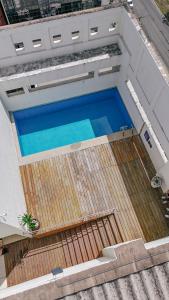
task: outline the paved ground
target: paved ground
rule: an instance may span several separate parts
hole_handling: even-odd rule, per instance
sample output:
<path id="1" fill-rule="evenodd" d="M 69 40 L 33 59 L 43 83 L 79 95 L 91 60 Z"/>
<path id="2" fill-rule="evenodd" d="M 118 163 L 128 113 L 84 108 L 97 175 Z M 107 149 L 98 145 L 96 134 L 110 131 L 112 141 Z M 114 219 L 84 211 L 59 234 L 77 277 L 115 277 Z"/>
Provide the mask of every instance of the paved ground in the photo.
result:
<path id="1" fill-rule="evenodd" d="M 152 41 L 153 42 L 168 68 L 169 68 L 169 26 L 163 23 L 162 22 L 162 14 L 158 8 L 153 0 L 133 0 L 134 6 L 133 12 L 134 11 L 135 12 L 139 19 L 141 23 L 144 30 L 148 36 L 151 42 Z"/>

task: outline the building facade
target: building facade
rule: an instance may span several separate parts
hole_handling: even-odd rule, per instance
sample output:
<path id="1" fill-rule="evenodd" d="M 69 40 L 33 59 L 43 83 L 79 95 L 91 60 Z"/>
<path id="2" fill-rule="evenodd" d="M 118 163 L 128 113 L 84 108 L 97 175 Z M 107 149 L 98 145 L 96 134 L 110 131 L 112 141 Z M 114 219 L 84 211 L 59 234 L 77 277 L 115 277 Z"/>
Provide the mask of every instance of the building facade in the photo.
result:
<path id="1" fill-rule="evenodd" d="M 84 289 L 84 296 L 94 292 L 92 287 L 102 284 L 107 280 L 111 281 L 142 270 L 147 282 L 148 272 L 143 272 L 146 267 L 156 269 L 156 264 L 164 263 L 161 272 L 168 267 L 168 239 L 169 231 L 165 208 L 169 203 L 169 125 L 168 112 L 169 78 L 165 66 L 147 38 L 134 15 L 119 1 L 114 2 L 107 6 L 96 7 L 92 9 L 34 20 L 29 15 L 28 22 L 11 25 L 0 28 L 0 119 L 0 133 L 1 139 L 0 154 L 0 236 L 9 251 L 0 258 L 0 287 L 3 288 L 0 298 L 7 297 L 22 299 L 24 291 L 26 299 L 45 299 L 50 286 L 50 299 L 62 298 Z M 50 141 L 61 137 L 63 144 L 24 155 L 21 141 L 25 139 L 30 148 L 40 144 L 39 131 L 46 138 L 45 145 Z M 37 9 L 39 16 L 49 16 L 49 2 L 31 1 L 29 12 Z M 27 212 L 40 222 L 40 227 L 34 233 L 21 222 L 22 217 Z M 71 138 L 85 131 L 82 125 L 87 124 L 87 133 L 93 133 L 73 142 L 64 143 L 65 137 Z M 10 10 L 23 9 L 25 2 L 10 1 Z M 160 188 L 153 188 L 150 181 L 156 176 L 162 181 Z M 111 129 L 108 100 L 111 101 L 113 121 L 117 128 Z M 124 124 L 119 123 L 117 106 L 124 116 Z M 80 119 L 79 101 L 85 108 Z M 125 123 L 128 114 L 132 121 L 129 126 Z M 139 276 L 138 284 L 141 290 L 145 291 Z M 99 103 L 103 94 L 106 95 L 99 109 Z M 102 134 L 93 134 L 97 126 Z M 92 122 L 88 114 L 92 105 Z M 61 116 L 53 115 L 55 111 L 61 111 Z M 64 129 L 69 125 L 66 135 L 60 128 Z M 167 294 L 166 284 L 162 289 Z M 150 280 L 155 282 L 154 277 L 150 275 Z M 101 116 L 95 116 L 101 109 Z M 29 136 L 35 136 L 33 143 Z M 59 279 L 58 285 L 53 281 Z M 52 131 L 56 126 L 58 131 Z M 121 99 L 118 104 L 116 98 Z M 107 287 L 112 289 L 113 284 Z M 104 132 L 105 127 L 109 133 Z M 82 296 L 78 295 L 73 300 Z M 63 278 L 59 277 L 62 272 Z"/>
<path id="2" fill-rule="evenodd" d="M 3 7 L 8 19 L 9 24 L 11 24 L 30 20 L 47 17 L 70 12 L 82 10 L 90 8 L 100 6 L 102 1 L 98 0 L 84 0 L 86 1 L 78 0 L 73 1 L 71 0 L 57 0 L 59 1 L 53 0 L 27 0 L 29 1 L 21 0 L 1 0 Z"/>

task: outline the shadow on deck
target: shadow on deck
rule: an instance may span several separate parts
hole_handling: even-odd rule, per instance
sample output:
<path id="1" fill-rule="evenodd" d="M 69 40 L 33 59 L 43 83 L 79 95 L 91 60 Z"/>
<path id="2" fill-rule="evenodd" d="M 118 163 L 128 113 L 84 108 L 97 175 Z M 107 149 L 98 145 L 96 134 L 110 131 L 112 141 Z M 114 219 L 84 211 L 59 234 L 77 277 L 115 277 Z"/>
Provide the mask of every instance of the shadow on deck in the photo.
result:
<path id="1" fill-rule="evenodd" d="M 109 216 L 84 224 L 73 229 L 70 229 L 47 237 L 39 238 L 27 239 L 8 245 L 9 253 L 5 255 L 5 262 L 8 282 L 8 286 L 14 285 L 40 276 L 50 273 L 53 268 L 58 267 L 65 268 L 91 260 L 100 257 L 103 248 L 115 244 L 122 242 L 122 237 L 117 224 L 115 215 L 109 215 Z"/>

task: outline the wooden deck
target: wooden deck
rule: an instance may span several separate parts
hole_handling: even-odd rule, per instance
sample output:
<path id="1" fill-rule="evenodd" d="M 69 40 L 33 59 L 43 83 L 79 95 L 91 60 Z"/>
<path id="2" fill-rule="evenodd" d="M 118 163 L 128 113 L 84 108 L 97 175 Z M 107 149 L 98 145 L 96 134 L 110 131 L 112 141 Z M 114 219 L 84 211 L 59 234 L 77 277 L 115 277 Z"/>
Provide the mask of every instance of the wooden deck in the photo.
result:
<path id="1" fill-rule="evenodd" d="M 37 238 L 23 240 L 9 245 L 9 254 L 5 255 L 5 260 L 8 286 L 49 273 L 54 268 L 58 266 L 63 268 L 98 257 L 104 247 L 121 242 L 142 237 L 145 241 L 149 241 L 167 236 L 169 232 L 168 224 L 164 217 L 164 208 L 161 203 L 161 191 L 152 189 L 149 180 L 154 176 L 155 171 L 148 155 L 139 137 L 135 136 L 127 139 L 86 149 L 81 151 L 60 156 L 23 166 L 20 168 L 22 177 L 28 211 L 40 220 L 41 229 Z M 114 208 L 118 209 L 113 214 L 104 216 Z M 89 221 L 82 225 L 83 220 Z"/>
<path id="2" fill-rule="evenodd" d="M 143 232 L 145 241 L 147 242 L 168 236 L 169 232 L 169 223 L 164 217 L 165 212 L 165 208 L 161 201 L 161 197 L 162 191 L 159 189 L 155 189 L 151 188 L 150 182 L 152 178 L 155 174 L 155 170 L 147 152 L 139 136 L 136 136 L 130 139 L 123 141 L 113 142 L 111 146 L 114 156 L 118 165 L 119 169 L 121 175 L 129 197 Z"/>
<path id="3" fill-rule="evenodd" d="M 108 212 L 115 208 L 118 225 L 122 233 L 123 240 L 129 240 L 141 237 L 148 241 L 168 235 L 168 227 L 164 218 L 160 198 L 160 191 L 151 189 L 150 180 L 155 173 L 155 171 L 147 153 L 139 137 L 134 135 L 134 137 L 109 144 L 105 144 L 90 148 L 80 151 L 59 156 L 20 167 L 28 211 L 35 217 L 39 219 L 41 226 L 38 236 L 47 235 L 57 231 L 62 231 L 68 228 L 81 224 L 84 218 L 88 221 L 103 216 Z"/>
<path id="4" fill-rule="evenodd" d="M 28 280 L 50 273 L 53 268 L 58 267 L 65 268 L 99 257 L 103 248 L 123 241 L 114 215 L 111 215 L 88 223 L 77 227 L 51 236 L 38 239 L 26 239 L 9 245 L 9 253 L 5 255 L 5 261 L 8 286 L 14 285 L 22 282 Z"/>

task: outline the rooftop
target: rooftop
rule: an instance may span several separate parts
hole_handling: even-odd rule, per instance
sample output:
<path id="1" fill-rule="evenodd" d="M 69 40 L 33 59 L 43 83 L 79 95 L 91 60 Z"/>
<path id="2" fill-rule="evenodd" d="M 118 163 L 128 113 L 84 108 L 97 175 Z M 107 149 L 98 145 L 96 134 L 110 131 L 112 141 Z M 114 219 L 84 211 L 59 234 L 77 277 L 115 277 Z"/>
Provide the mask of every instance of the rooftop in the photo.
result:
<path id="1" fill-rule="evenodd" d="M 97 285 L 85 290 L 80 291 L 72 295 L 61 298 L 59 299 L 72 300 L 76 300 L 80 299 L 85 300 L 85 299 L 92 300 L 96 300 L 100 299 L 104 300 L 109 299 L 114 299 L 118 300 L 123 299 L 131 300 L 140 299 L 154 299 L 158 300 L 163 299 L 167 299 L 169 296 L 168 288 L 169 266 L 169 262 L 164 263 L 164 264 L 152 267 L 146 270 L 141 271 L 118 279 L 103 283 L 104 284 Z"/>
<path id="2" fill-rule="evenodd" d="M 24 286 L 20 285 L 19 290 L 16 295 L 15 287 L 8 290 L 7 294 L 4 291 L 5 299 L 12 300 L 22 300 L 20 299 L 30 300 L 34 299 L 39 300 L 43 298 L 51 300 L 62 299 L 74 300 L 79 299 L 127 299 L 131 300 L 140 299 L 153 299 L 157 300 L 164 299 L 168 299 L 169 295 L 168 286 L 169 264 L 169 243 L 162 244 L 159 246 L 154 244 L 150 245 L 145 245 L 141 239 L 133 241 L 108 248 L 110 255 L 108 259 L 106 255 L 107 248 L 103 252 L 105 256 L 102 259 L 94 260 L 92 265 L 86 264 L 81 265 L 81 270 L 69 269 L 69 272 L 60 274 L 53 279 L 51 274 L 47 277 L 41 278 L 41 282 L 29 286 L 28 290 L 24 291 Z"/>
<path id="3" fill-rule="evenodd" d="M 0 30 L 7 30 L 12 28 L 16 28 L 25 26 L 29 26 L 29 25 L 47 22 L 58 19 L 67 18 L 78 15 L 83 15 L 87 13 L 91 13 L 96 12 L 107 9 L 112 8 L 114 8 L 122 6 L 126 4 L 126 0 L 114 0 L 108 5 L 104 6 L 104 5 L 100 7 L 100 6 L 87 9 L 83 10 L 70 12 L 58 15 L 42 18 L 31 20 L 14 24 L 3 26 L 0 27 Z"/>
<path id="4" fill-rule="evenodd" d="M 118 132 L 109 136 L 103 136 L 95 141 L 87 141 L 21 158 L 18 153 L 18 162 L 19 183 L 23 189 L 27 212 L 40 221 L 40 229 L 30 238 L 24 238 L 17 241 L 8 240 L 8 253 L 1 257 L 6 271 L 0 279 L 4 279 L 10 289 L 4 289 L 0 295 L 1 300 L 3 294 L 9 296 L 8 300 L 55 299 L 69 300 L 84 299 L 127 299 L 131 300 L 142 299 L 164 300 L 169 298 L 168 284 L 169 268 L 169 243 L 165 239 L 169 234 L 169 220 L 164 216 L 169 203 L 163 204 L 161 197 L 163 193 L 161 189 L 152 189 L 151 180 L 155 174 L 161 175 L 155 169 L 143 143 L 147 131 L 149 135 L 149 129 L 142 119 L 138 128 L 139 136 L 135 129 L 130 129 L 131 134 L 125 135 L 128 130 Z M 0 80 L 5 87 L 5 80 L 8 88 L 13 88 L 9 79 L 22 77 L 45 72 L 81 64 L 90 61 L 96 61 L 103 57 L 107 59 L 113 56 L 120 56 L 111 59 L 117 64 L 122 53 L 118 43 L 113 43 L 111 38 L 111 45 L 46 59 L 41 59 L 37 61 L 0 68 Z M 145 91 L 148 95 L 149 109 L 155 107 L 158 98 L 162 101 L 161 93 L 165 90 L 163 81 L 160 89 L 153 79 L 149 84 L 145 74 L 153 74 L 153 67 L 150 73 L 147 58 L 141 66 L 132 59 L 132 42 L 129 68 L 125 70 L 125 77 L 121 72 L 119 77 L 123 79 L 126 87 L 126 82 L 131 79 L 132 83 L 139 78 L 140 70 L 144 71 L 138 85 L 138 90 L 142 87 L 149 87 Z M 137 29 L 154 59 L 158 63 L 158 57 L 156 52 L 145 37 L 136 21 Z M 132 100 L 129 93 L 124 96 L 125 102 L 129 102 L 128 109 L 132 115 Z M 52 277 L 52 271 L 55 267 L 63 269 L 63 273 L 56 278 Z M 30 92 L 28 95 L 28 84 L 25 95 L 30 107 L 35 99 Z M 54 19 L 55 17 L 27 22 L 25 24 L 39 23 Z M 152 148 L 149 153 L 156 148 L 153 137 L 150 132 L 149 140 Z M 149 118 L 151 114 L 144 106 L 144 99 L 140 98 L 139 106 L 144 108 Z M 159 69 L 167 81 L 168 74 L 159 62 Z M 136 61 L 143 61 L 144 48 L 138 58 L 136 50 L 135 57 Z M 136 120 L 140 116 L 133 105 Z M 7 140 L 3 151 L 6 155 L 6 145 L 10 144 Z M 152 159 L 154 162 L 157 156 L 153 152 Z M 9 98 L 6 102 L 10 103 L 16 103 Z M 99 73 L 93 71 L 97 79 Z M 155 125 L 151 122 L 152 128 L 156 129 Z M 13 180 L 6 180 L 7 185 Z M 90 12 L 107 8 L 99 8 Z M 157 239 L 161 239 L 159 247 Z M 15 26 L 25 26 L 24 23 Z M 68 85 L 67 92 L 71 92 Z M 100 86 L 97 81 L 95 86 Z M 53 95 L 57 95 L 56 89 Z M 11 198 L 14 204 L 13 198 L 14 192 Z M 119 3 L 124 1 L 113 1 Z M 73 15 L 69 13 L 66 17 Z"/>

